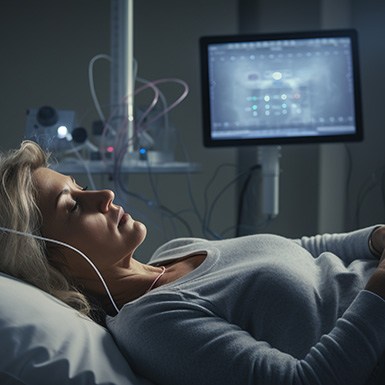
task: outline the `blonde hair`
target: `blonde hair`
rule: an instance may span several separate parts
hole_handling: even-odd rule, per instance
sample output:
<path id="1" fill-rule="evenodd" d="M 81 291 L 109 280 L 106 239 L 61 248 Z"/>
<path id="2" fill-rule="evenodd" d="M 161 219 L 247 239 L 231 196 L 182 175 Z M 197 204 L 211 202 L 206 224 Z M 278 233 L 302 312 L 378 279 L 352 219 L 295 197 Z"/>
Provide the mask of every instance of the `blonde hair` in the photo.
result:
<path id="1" fill-rule="evenodd" d="M 18 150 L 12 150 L 0 155 L 0 176 L 1 180 L 0 191 L 0 226 L 40 236 L 42 220 L 41 213 L 36 203 L 37 193 L 32 178 L 33 171 L 39 168 L 48 166 L 49 155 L 45 152 L 35 143 L 31 141 L 24 141 Z M 85 314 L 90 315 L 91 308 L 87 298 L 75 288 L 59 270 L 50 263 L 45 242 L 36 238 L 4 232 L 0 232 L 0 271 L 21 279 L 45 291 Z"/>

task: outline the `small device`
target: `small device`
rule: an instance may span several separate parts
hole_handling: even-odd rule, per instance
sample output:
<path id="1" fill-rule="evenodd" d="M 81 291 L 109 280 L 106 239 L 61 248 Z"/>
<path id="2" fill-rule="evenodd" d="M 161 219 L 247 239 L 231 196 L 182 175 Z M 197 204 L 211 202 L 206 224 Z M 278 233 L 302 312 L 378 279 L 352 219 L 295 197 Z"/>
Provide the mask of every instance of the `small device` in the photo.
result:
<path id="1" fill-rule="evenodd" d="M 75 123 L 75 112 L 71 110 L 59 110 L 49 106 L 43 106 L 39 108 L 31 108 L 27 110 L 27 115 L 25 133 L 26 138 L 35 141 L 44 149 L 54 152 L 60 152 L 71 148 L 72 134 Z"/>
<path id="2" fill-rule="evenodd" d="M 341 142 L 360 141 L 363 137 L 357 35 L 356 30 L 343 30 L 246 35 L 202 37 L 200 41 L 204 146 L 208 147 L 254 145 L 279 145 L 293 143 Z"/>

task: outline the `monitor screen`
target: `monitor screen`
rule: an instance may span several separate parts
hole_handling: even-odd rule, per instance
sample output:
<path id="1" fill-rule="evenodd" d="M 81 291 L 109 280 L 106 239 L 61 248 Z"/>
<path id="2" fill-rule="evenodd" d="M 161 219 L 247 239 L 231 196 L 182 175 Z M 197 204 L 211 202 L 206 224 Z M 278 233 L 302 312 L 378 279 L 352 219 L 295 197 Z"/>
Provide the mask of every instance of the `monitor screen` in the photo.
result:
<path id="1" fill-rule="evenodd" d="M 363 139 L 360 88 L 357 34 L 355 30 L 324 31 L 310 32 L 204 37 L 200 39 L 203 113 L 203 127 L 204 145 L 209 147 L 218 146 L 258 145 L 266 144 L 277 145 L 292 143 L 340 142 L 358 141 Z"/>

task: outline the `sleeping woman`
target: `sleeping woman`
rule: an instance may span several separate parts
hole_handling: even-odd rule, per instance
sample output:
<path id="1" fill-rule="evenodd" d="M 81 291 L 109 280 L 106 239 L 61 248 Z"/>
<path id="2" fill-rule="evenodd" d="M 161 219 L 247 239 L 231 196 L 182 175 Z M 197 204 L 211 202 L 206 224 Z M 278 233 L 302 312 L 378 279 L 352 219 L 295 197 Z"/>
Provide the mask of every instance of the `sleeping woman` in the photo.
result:
<path id="1" fill-rule="evenodd" d="M 342 234 L 324 234 L 294 240 L 275 235 L 261 234 L 215 241 L 198 238 L 182 238 L 169 241 L 148 257 L 149 263 L 140 263 L 134 255 L 146 237 L 146 227 L 114 202 L 114 193 L 109 190 L 91 191 L 77 184 L 73 178 L 56 172 L 48 167 L 48 156 L 36 143 L 26 141 L 16 150 L 4 153 L 0 160 L 0 223 L 1 271 L 33 284 L 92 317 L 95 302 L 106 312 L 106 324 L 131 366 L 139 373 L 160 385 L 235 385 L 291 385 L 364 385 L 385 383 L 385 257 L 385 226 L 379 225 Z M 100 275 L 90 266 L 91 261 Z"/>

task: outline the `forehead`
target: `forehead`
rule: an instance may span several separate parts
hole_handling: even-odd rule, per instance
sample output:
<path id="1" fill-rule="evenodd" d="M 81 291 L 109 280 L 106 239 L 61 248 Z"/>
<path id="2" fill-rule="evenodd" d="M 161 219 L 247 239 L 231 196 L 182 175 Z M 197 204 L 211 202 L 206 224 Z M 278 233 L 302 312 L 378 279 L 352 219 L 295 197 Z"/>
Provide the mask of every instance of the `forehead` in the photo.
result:
<path id="1" fill-rule="evenodd" d="M 42 209 L 54 208 L 55 204 L 55 200 L 58 195 L 69 182 L 70 182 L 71 178 L 48 168 L 43 167 L 35 170 L 32 174 L 33 182 L 37 191 L 37 199 L 39 207 Z"/>
<path id="2" fill-rule="evenodd" d="M 39 193 L 42 192 L 48 192 L 52 190 L 55 190 L 59 188 L 63 188 L 63 184 L 68 183 L 70 177 L 66 176 L 55 171 L 45 167 L 41 167 L 32 172 L 32 176 L 34 184 Z"/>

